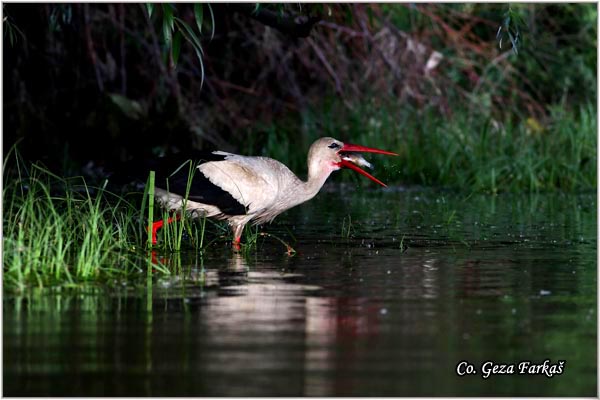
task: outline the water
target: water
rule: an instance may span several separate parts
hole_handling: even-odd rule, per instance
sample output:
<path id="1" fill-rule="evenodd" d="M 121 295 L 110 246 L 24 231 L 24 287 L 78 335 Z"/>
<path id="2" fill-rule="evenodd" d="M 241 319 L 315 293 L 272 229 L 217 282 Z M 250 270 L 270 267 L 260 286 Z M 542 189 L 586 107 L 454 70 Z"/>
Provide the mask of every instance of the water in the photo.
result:
<path id="1" fill-rule="evenodd" d="M 351 190 L 325 192 L 309 203 L 286 213 L 264 230 L 291 241 L 295 235 L 297 255 L 289 258 L 276 240 L 263 238 L 258 251 L 243 257 L 220 245 L 203 256 L 187 254 L 164 261 L 178 266 L 180 272 L 171 277 L 151 280 L 143 285 L 131 285 L 74 292 L 31 292 L 21 296 L 5 295 L 3 309 L 4 395 L 167 396 L 489 396 L 596 396 L 596 312 L 596 194 L 468 196 L 441 192 L 392 190 L 357 193 Z M 551 378 L 539 375 L 494 375 L 484 380 L 481 366 L 486 361 L 515 365 L 524 360 L 542 364 L 548 358 L 552 364 L 564 359 L 564 372 Z M 473 365 L 478 374 L 458 377 L 455 368 L 463 360 Z"/>

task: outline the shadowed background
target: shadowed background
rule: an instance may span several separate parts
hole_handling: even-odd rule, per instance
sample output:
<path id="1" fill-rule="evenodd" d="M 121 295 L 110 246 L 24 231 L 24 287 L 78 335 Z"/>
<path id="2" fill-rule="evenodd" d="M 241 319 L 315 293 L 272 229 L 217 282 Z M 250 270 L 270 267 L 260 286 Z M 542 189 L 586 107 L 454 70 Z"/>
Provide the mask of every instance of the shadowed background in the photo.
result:
<path id="1" fill-rule="evenodd" d="M 315 138 L 327 135 L 391 149 L 402 154 L 398 161 L 385 161 L 380 176 L 392 183 L 442 185 L 495 191 L 509 189 L 579 189 L 595 187 L 596 9 L 593 4 L 510 5 L 502 4 L 310 4 L 260 5 L 250 4 L 165 4 L 153 6 L 126 4 L 4 4 L 4 152 L 17 142 L 26 159 L 43 160 L 51 169 L 66 174 L 103 174 L 94 168 L 112 162 L 167 153 L 189 148 L 213 148 L 270 156 L 290 164 L 297 173 L 303 170 L 307 148 Z"/>

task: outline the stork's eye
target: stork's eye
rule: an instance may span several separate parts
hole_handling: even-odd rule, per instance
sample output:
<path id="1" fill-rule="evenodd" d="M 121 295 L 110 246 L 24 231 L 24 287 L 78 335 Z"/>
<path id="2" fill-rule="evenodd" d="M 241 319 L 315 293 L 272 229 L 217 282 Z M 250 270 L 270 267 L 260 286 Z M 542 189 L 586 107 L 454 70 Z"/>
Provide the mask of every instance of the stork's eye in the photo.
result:
<path id="1" fill-rule="evenodd" d="M 335 143 L 331 143 L 328 147 L 332 149 L 335 149 L 340 147 L 340 145 L 334 142 Z"/>

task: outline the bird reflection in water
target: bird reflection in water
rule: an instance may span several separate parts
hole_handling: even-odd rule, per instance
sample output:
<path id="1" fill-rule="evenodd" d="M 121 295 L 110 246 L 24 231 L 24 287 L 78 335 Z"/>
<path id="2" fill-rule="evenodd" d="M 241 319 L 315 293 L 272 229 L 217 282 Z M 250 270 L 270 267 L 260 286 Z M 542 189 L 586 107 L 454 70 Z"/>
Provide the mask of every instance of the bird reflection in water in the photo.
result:
<path id="1" fill-rule="evenodd" d="M 382 304 L 370 297 L 349 297 L 329 294 L 327 288 L 308 284 L 304 274 L 293 272 L 293 268 L 281 268 L 267 261 L 248 260 L 238 253 L 231 253 L 230 257 L 217 265 L 214 260 L 182 269 L 185 275 L 169 277 L 168 284 L 158 284 L 158 288 L 170 287 L 170 293 L 176 286 L 187 285 L 185 301 L 195 303 L 192 312 L 198 313 L 197 325 L 186 326 L 187 333 L 198 341 L 189 351 L 198 353 L 198 365 L 192 367 L 211 374 L 225 377 L 251 374 L 259 371 L 290 371 L 289 384 L 297 387 L 291 392 L 309 395 L 324 396 L 337 392 L 332 379 L 316 372 L 336 369 L 355 362 L 363 351 L 362 346 L 354 346 L 353 343 L 376 343 L 380 330 Z M 159 258 L 163 264 L 169 265 L 177 255 Z M 203 286 L 192 289 L 200 281 Z"/>

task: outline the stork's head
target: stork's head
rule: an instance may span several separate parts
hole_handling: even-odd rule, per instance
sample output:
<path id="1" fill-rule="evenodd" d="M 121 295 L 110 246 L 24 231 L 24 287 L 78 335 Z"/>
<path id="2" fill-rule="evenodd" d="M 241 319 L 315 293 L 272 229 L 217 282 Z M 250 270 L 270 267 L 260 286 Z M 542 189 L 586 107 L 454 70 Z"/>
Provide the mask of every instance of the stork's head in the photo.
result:
<path id="1" fill-rule="evenodd" d="M 323 175 L 327 176 L 333 171 L 343 168 L 349 168 L 363 175 L 377 183 L 385 187 L 386 185 L 359 167 L 360 166 L 367 167 L 373 169 L 372 165 L 356 152 L 366 152 L 390 155 L 397 155 L 396 153 L 368 147 L 346 143 L 340 141 L 330 137 L 325 137 L 317 140 L 311 145 L 308 156 L 309 171 L 309 175 Z"/>

